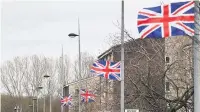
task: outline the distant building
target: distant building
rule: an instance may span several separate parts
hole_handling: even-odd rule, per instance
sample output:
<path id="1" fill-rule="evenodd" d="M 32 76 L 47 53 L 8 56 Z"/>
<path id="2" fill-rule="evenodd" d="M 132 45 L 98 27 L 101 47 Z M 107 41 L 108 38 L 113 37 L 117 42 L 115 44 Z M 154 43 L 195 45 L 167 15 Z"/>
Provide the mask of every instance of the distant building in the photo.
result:
<path id="1" fill-rule="evenodd" d="M 147 110 L 154 110 L 154 112 L 162 112 L 166 107 L 166 103 L 162 100 L 158 101 L 157 107 L 152 106 L 151 102 L 153 102 L 154 101 L 146 101 L 147 99 L 148 100 L 148 95 L 150 98 L 150 96 L 147 89 L 142 83 L 141 79 L 144 79 L 144 82 L 150 84 L 153 89 L 157 91 L 160 95 L 165 96 L 165 90 L 164 79 L 161 74 L 164 72 L 165 68 L 164 54 L 165 50 L 164 43 L 164 39 L 142 39 L 144 40 L 136 39 L 138 40 L 133 40 L 125 43 L 125 98 L 125 109 L 138 109 L 143 112 L 150 112 Z M 106 98 L 106 104 L 108 107 L 104 109 L 107 110 L 114 112 L 119 112 L 120 110 L 120 82 L 118 81 L 107 81 L 108 85 L 107 87 L 111 86 L 113 88 L 108 92 L 106 91 L 105 93 L 108 98 Z M 121 47 L 120 45 L 116 45 L 111 48 L 103 53 L 98 57 L 100 59 L 116 61 L 120 61 L 121 51 L 120 53 Z M 149 72 L 150 71 L 154 74 L 148 74 Z M 145 100 L 144 96 L 145 97 L 147 98 L 146 100 Z M 142 78 L 144 77 L 149 77 L 147 78 Z"/>
<path id="2" fill-rule="evenodd" d="M 82 103 L 81 101 L 81 112 L 98 112 L 96 111 L 100 110 L 100 100 L 101 94 L 100 89 L 101 91 L 101 86 L 99 86 L 100 82 L 100 77 L 95 76 L 93 77 L 89 77 L 81 80 L 80 83 L 82 89 L 87 89 L 91 91 L 95 92 L 96 97 L 95 98 L 95 102 L 89 103 Z M 69 110 L 69 112 L 78 112 L 79 106 L 78 108 L 79 104 L 79 82 L 77 81 L 75 82 L 69 83 L 69 92 L 73 97 L 73 102 L 72 100 L 73 105 Z"/>
<path id="3" fill-rule="evenodd" d="M 187 37 L 175 37 L 177 38 L 159 39 L 142 39 L 131 40 L 125 43 L 125 80 L 124 78 L 125 86 L 125 109 L 139 109 L 140 112 L 166 112 L 169 106 L 173 106 L 169 104 L 162 98 L 165 98 L 173 100 L 173 99 L 181 96 L 193 84 L 192 69 L 192 59 L 191 40 Z M 107 80 L 103 78 L 99 77 L 92 77 L 82 81 L 82 87 L 86 87 L 92 90 L 95 90 L 97 94 L 96 102 L 92 104 L 82 104 L 82 112 L 96 112 L 100 111 L 120 112 L 120 82 L 118 81 Z M 117 61 L 121 61 L 121 44 L 114 46 L 107 50 L 105 52 L 98 56 L 98 59 L 104 60 Z M 76 101 L 78 101 L 78 87 L 77 83 L 70 84 L 70 93 L 74 94 Z M 70 112 L 77 112 L 78 106 L 78 102 L 74 102 L 76 104 Z M 185 112 L 185 109 L 180 109 L 180 112 Z M 185 106 L 191 106 L 190 104 Z M 192 106 L 190 110 L 192 110 Z M 192 98 L 191 101 L 192 104 Z"/>
<path id="4" fill-rule="evenodd" d="M 165 59 L 166 65 L 165 69 L 167 70 L 165 79 L 166 92 L 165 97 L 173 100 L 174 99 L 178 97 L 182 97 L 186 90 L 193 86 L 193 81 L 192 70 L 193 72 L 192 63 L 192 58 L 193 60 L 192 53 L 192 39 L 186 36 L 182 36 L 178 37 L 165 39 Z M 192 112 L 193 110 L 193 101 L 191 97 L 187 104 L 183 104 L 185 105 L 184 107 L 186 108 L 179 109 L 181 110 L 177 112 Z M 167 106 L 172 106 L 177 104 L 172 104 L 174 105 L 169 105 Z M 169 71 L 168 69 L 167 71 L 168 67 L 170 67 Z"/>

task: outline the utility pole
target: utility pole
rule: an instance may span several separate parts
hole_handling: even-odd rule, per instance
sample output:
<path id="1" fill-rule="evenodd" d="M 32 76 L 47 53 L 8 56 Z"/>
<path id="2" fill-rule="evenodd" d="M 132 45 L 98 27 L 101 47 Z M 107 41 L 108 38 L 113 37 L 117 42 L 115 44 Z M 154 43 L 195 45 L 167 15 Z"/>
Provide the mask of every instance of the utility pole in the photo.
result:
<path id="1" fill-rule="evenodd" d="M 81 103 L 80 105 L 81 101 L 81 98 L 80 93 L 81 95 L 80 91 L 81 85 L 81 52 L 80 47 L 81 49 L 80 44 L 80 26 L 79 17 L 78 20 L 78 36 L 79 34 L 78 38 L 79 50 L 79 112 L 81 112 Z"/>
<path id="2" fill-rule="evenodd" d="M 120 104 L 121 108 L 121 112 L 124 112 L 124 0 L 122 0 L 122 2 L 121 6 L 122 4 L 121 9 L 122 7 L 121 12 L 121 66 L 120 64 L 121 70 L 121 100 Z"/>
<path id="3" fill-rule="evenodd" d="M 32 100 L 33 104 L 32 111 L 35 112 L 35 102 L 36 101 Z"/>
<path id="4" fill-rule="evenodd" d="M 66 97 L 64 95 L 64 89 L 63 91 L 64 87 L 63 88 L 64 84 L 63 78 L 65 81 L 64 76 L 64 68 L 63 59 L 64 61 L 63 56 L 64 58 L 63 53 L 63 44 L 62 46 L 62 63 L 61 72 L 60 81 L 62 82 L 61 86 L 62 90 L 62 97 Z M 61 106 L 61 112 L 63 112 L 64 109 L 62 105 Z"/>
<path id="5" fill-rule="evenodd" d="M 78 35 L 73 33 L 70 33 L 68 36 L 72 38 L 76 37 L 77 35 L 78 37 L 78 52 L 79 56 L 78 67 L 79 69 L 78 72 L 79 70 L 78 77 L 79 75 L 78 79 L 79 85 L 78 83 L 79 93 L 79 112 L 81 112 L 81 103 L 80 105 L 81 101 L 80 93 L 81 83 L 81 52 L 80 39 L 80 26 L 79 17 L 78 19 Z"/>
<path id="6" fill-rule="evenodd" d="M 194 112 L 200 112 L 200 95 L 199 97 L 200 93 L 200 60 L 199 62 L 200 58 L 200 42 L 199 44 L 200 38 L 200 3 L 199 1 L 195 1 L 195 11 L 194 16 L 195 14 L 195 20 L 194 18 L 195 22 L 195 33 L 193 43 L 193 54 L 194 52 L 193 56 L 194 76 Z"/>

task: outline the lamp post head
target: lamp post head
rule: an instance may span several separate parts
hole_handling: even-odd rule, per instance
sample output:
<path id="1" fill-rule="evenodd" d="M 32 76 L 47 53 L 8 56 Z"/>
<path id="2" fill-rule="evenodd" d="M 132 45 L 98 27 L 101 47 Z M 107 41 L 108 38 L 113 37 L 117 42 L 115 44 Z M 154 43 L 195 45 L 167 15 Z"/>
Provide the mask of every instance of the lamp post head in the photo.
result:
<path id="1" fill-rule="evenodd" d="M 44 75 L 44 78 L 49 78 L 51 76 L 47 75 Z"/>
<path id="2" fill-rule="evenodd" d="M 70 33 L 68 36 L 72 38 L 75 38 L 76 36 L 80 36 L 74 33 Z"/>
<path id="3" fill-rule="evenodd" d="M 40 86 L 36 88 L 39 90 L 40 89 L 44 89 L 42 88 L 44 87 Z"/>

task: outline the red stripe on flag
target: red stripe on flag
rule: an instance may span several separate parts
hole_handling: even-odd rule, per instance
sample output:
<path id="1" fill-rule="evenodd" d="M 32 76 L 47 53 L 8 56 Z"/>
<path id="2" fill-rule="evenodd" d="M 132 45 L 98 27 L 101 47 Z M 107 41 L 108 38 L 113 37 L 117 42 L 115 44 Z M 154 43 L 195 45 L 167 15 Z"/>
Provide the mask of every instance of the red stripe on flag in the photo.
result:
<path id="1" fill-rule="evenodd" d="M 141 37 L 142 40 L 145 36 L 147 34 L 153 30 L 160 25 L 156 25 L 154 26 L 143 34 Z"/>
<path id="2" fill-rule="evenodd" d="M 188 4 L 187 4 L 180 8 L 176 11 L 172 14 L 175 15 L 181 11 L 185 8 L 195 3 L 193 1 L 191 2 Z"/>
<path id="3" fill-rule="evenodd" d="M 195 32 L 192 30 L 186 27 L 184 24 L 180 23 L 175 23 L 181 26 L 190 32 L 194 34 Z"/>
<path id="4" fill-rule="evenodd" d="M 143 14 L 149 16 L 157 16 L 154 14 L 147 13 L 145 12 L 141 12 L 141 11 L 138 13 Z"/>

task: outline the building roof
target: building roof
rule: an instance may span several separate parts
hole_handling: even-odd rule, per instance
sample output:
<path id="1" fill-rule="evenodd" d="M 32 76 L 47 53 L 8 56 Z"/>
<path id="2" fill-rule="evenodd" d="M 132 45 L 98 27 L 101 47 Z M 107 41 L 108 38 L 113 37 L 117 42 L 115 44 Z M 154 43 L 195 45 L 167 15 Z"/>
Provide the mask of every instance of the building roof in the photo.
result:
<path id="1" fill-rule="evenodd" d="M 98 59 L 100 59 L 114 51 L 114 48 L 116 48 L 122 45 L 120 44 L 122 43 L 115 45 L 111 47 L 107 50 L 103 52 L 103 53 L 98 56 Z M 129 40 L 123 44 L 127 44 L 131 42 L 140 40 L 141 39 L 137 39 L 133 40 Z"/>
<path id="2" fill-rule="evenodd" d="M 137 38 L 139 39 L 131 39 L 125 42 L 124 44 L 125 48 L 125 52 L 129 52 L 130 46 L 128 45 L 131 45 L 131 47 L 137 47 L 142 44 L 147 46 L 148 47 L 149 40 L 159 40 L 155 38 L 147 38 L 143 39 Z M 110 48 L 98 56 L 98 59 L 101 59 L 107 55 L 115 51 L 115 52 L 120 51 L 118 48 L 122 45 L 120 44 L 116 44 L 118 45 L 115 45 Z M 118 50 L 116 51 L 116 47 Z M 163 39 L 158 39 L 161 40 Z M 131 50 L 130 52 L 132 52 Z"/>

